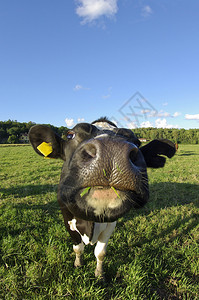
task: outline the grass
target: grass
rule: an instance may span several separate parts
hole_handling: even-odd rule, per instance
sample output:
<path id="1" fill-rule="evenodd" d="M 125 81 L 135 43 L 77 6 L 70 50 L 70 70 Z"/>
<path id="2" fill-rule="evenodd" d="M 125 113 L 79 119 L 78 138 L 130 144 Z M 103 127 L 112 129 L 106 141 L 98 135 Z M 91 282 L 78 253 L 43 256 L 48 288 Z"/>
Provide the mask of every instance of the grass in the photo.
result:
<path id="1" fill-rule="evenodd" d="M 109 242 L 105 265 L 107 283 L 103 284 L 94 278 L 94 272 L 96 263 L 93 253 L 94 247 L 89 246 L 85 247 L 85 266 L 77 270 L 73 268 L 74 257 L 71 240 L 64 227 L 63 220 L 56 199 L 57 184 L 59 179 L 62 162 L 58 160 L 47 160 L 36 155 L 30 146 L 20 147 L 11 146 L 7 147 L 0 147 L 0 289 L 0 299 L 118 299 L 147 299 L 199 299 L 199 178 L 199 145 L 181 145 L 177 154 L 173 159 L 168 160 L 164 169 L 149 170 L 150 186 L 150 201 L 143 209 L 129 212 L 126 216 L 119 219 L 117 227 Z"/>

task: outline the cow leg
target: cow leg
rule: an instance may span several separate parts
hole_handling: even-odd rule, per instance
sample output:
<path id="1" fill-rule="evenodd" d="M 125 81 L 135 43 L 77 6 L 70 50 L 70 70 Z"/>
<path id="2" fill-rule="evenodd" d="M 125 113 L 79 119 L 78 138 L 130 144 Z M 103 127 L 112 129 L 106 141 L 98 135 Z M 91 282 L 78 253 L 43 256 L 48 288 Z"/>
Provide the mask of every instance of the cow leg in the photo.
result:
<path id="1" fill-rule="evenodd" d="M 108 243 L 108 241 L 106 245 L 106 243 L 101 243 L 103 242 L 98 241 L 94 251 L 96 259 L 97 259 L 97 265 L 95 271 L 95 276 L 98 277 L 104 278 L 103 266 L 103 262 L 106 254 L 106 248 Z"/>
<path id="2" fill-rule="evenodd" d="M 71 237 L 74 243 L 73 247 L 74 253 L 75 251 L 76 256 L 74 264 L 75 267 L 80 267 L 83 265 L 83 261 L 82 256 L 84 249 L 84 245 L 82 241 L 81 235 L 76 230 L 76 224 L 75 219 L 74 219 L 72 214 L 68 211 L 67 207 L 64 205 L 60 199 L 60 197 L 58 197 L 58 202 L 60 206 L 64 219 L 65 226 Z"/>
<path id="3" fill-rule="evenodd" d="M 104 279 L 103 264 L 104 259 L 106 254 L 106 250 L 108 243 L 110 237 L 116 225 L 116 222 L 112 222 L 114 223 L 107 223 L 107 227 L 106 228 L 100 235 L 98 239 L 97 245 L 96 245 L 94 253 L 97 260 L 97 265 L 95 271 L 95 275 L 96 277 L 100 277 Z"/>
<path id="4" fill-rule="evenodd" d="M 74 264 L 75 267 L 81 267 L 83 264 L 83 260 L 82 255 L 83 257 L 84 245 L 82 241 L 81 243 L 77 245 L 73 245 L 73 249 L 76 255 L 75 261 Z"/>

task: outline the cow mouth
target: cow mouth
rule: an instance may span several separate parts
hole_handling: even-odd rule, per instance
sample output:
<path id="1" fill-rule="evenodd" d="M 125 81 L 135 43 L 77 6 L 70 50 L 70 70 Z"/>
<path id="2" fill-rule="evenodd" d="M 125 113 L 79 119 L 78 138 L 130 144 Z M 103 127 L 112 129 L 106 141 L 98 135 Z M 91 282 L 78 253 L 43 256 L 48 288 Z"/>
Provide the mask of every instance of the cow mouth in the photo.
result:
<path id="1" fill-rule="evenodd" d="M 114 199 L 120 198 L 120 192 L 119 190 L 114 188 L 114 187 L 96 186 L 94 187 L 87 187 L 80 190 L 80 196 L 83 197 L 84 195 L 88 195 L 92 196 L 93 199 L 96 199 L 96 201 L 103 199 L 116 200 Z"/>
<path id="2" fill-rule="evenodd" d="M 149 197 L 149 193 L 148 186 L 144 185 L 136 190 L 130 190 L 123 187 L 119 188 L 115 186 L 105 185 L 95 185 L 97 186 L 87 185 L 89 186 L 84 185 L 76 188 L 72 188 L 65 184 L 62 184 L 59 190 L 59 196 L 62 200 L 64 204 L 72 215 L 80 219 L 97 222 L 103 223 L 104 222 L 112 222 L 123 216 L 125 214 L 131 209 L 135 209 L 143 207 L 147 202 Z"/>
<path id="3" fill-rule="evenodd" d="M 100 214 L 104 211 L 114 209 L 121 206 L 122 204 L 122 198 L 121 191 L 117 190 L 113 187 L 96 186 L 94 187 L 88 187 L 84 189 L 81 190 L 80 197 L 85 197 L 88 206 L 94 209 L 96 215 Z"/>
<path id="4" fill-rule="evenodd" d="M 131 207 L 138 208 L 142 207 L 147 201 L 149 197 L 144 197 L 144 196 L 133 191 L 124 191 L 114 188 L 116 187 L 98 186 L 93 187 L 87 187 L 79 189 L 76 194 L 76 208 L 78 207 L 83 214 L 84 214 L 83 218 L 89 220 L 100 222 L 107 222 L 114 221 L 125 214 Z"/>

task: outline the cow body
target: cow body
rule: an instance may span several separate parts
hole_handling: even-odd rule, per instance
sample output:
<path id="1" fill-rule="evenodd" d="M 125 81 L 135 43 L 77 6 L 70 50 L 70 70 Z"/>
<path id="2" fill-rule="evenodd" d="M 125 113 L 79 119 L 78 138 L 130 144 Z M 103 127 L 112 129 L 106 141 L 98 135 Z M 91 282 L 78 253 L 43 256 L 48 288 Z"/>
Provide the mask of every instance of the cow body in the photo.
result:
<path id="1" fill-rule="evenodd" d="M 60 158 L 64 160 L 58 191 L 58 200 L 64 219 L 65 225 L 74 243 L 73 249 L 76 254 L 75 264 L 76 268 L 82 265 L 82 255 L 84 248 L 84 244 L 96 244 L 94 252 L 97 260 L 97 264 L 95 275 L 103 278 L 103 269 L 102 265 L 106 252 L 108 241 L 116 225 L 116 220 L 127 212 L 132 208 L 139 208 L 145 205 L 149 198 L 149 194 L 147 172 L 147 167 L 163 167 L 165 162 L 165 158 L 159 155 L 173 156 L 175 152 L 175 148 L 174 144 L 166 140 L 155 140 L 145 146 L 140 148 L 140 143 L 131 130 L 117 127 L 105 118 L 101 118 L 91 124 L 85 123 L 78 124 L 72 129 L 67 132 L 66 136 L 67 140 L 62 139 L 54 133 L 49 128 L 42 125 L 36 125 L 30 129 L 29 138 L 34 149 L 38 154 L 54 158 Z"/>
<path id="2" fill-rule="evenodd" d="M 98 277 L 104 278 L 103 267 L 103 261 L 106 253 L 106 249 L 108 244 L 109 239 L 116 226 L 116 221 L 112 222 L 108 222 L 100 223 L 92 221 L 83 220 L 71 215 L 66 206 L 57 198 L 64 218 L 64 222 L 67 229 L 73 241 L 73 249 L 76 255 L 74 266 L 77 267 L 81 267 L 83 264 L 83 258 L 84 246 L 89 244 L 94 245 L 96 244 L 94 253 L 97 261 L 97 264 L 95 272 L 95 276 L 100 276 Z"/>
<path id="3" fill-rule="evenodd" d="M 75 267 L 79 267 L 83 265 L 82 256 L 84 249 L 84 245 L 90 244 L 92 245 L 96 244 L 94 253 L 97 261 L 97 267 L 96 265 L 95 275 L 103 278 L 104 277 L 103 272 L 103 261 L 106 253 L 106 249 L 108 244 L 109 239 L 116 226 L 116 222 L 106 223 L 88 222 L 91 223 L 86 225 L 88 226 L 92 226 L 93 230 L 92 234 L 89 238 L 84 231 L 82 233 L 78 230 L 77 221 L 76 219 L 72 219 L 74 220 L 68 222 L 70 227 L 70 230 L 78 232 L 80 235 L 82 240 L 79 244 L 75 245 L 74 243 L 73 248 L 73 249 L 76 255 L 75 264 L 74 262 Z"/>

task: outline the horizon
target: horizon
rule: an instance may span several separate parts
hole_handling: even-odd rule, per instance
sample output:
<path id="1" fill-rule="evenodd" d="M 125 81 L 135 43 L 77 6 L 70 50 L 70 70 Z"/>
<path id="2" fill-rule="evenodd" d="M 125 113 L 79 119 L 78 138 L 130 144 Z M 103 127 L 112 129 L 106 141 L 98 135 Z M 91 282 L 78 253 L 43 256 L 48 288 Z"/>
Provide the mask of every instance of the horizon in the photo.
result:
<path id="1" fill-rule="evenodd" d="M 69 129 L 73 128 L 67 127 L 66 123 L 63 125 L 57 126 L 53 124 L 49 123 L 37 123 L 33 121 L 23 121 L 21 122 L 17 120 L 13 120 L 9 119 L 7 120 L 0 120 L 0 122 L 5 122 L 5 123 L 10 121 L 11 122 L 16 123 L 14 122 L 21 124 L 27 124 L 32 123 L 34 125 L 46 125 L 46 126 L 50 125 L 57 128 L 65 127 Z M 138 129 L 168 129 L 175 130 L 175 129 L 179 130 L 183 129 L 184 130 L 199 130 L 199 128 L 189 128 L 189 129 L 172 127 L 170 128 L 171 127 L 167 128 L 159 127 L 138 127 L 130 128 L 130 127 L 127 129 L 133 130 L 131 131 Z M 117 125 L 116 122 L 115 125 Z M 76 125 L 75 123 L 74 127 Z M 113 121 L 114 123 L 114 120 Z"/>

